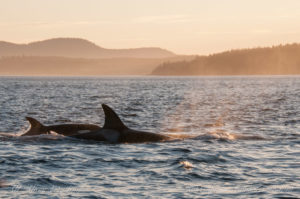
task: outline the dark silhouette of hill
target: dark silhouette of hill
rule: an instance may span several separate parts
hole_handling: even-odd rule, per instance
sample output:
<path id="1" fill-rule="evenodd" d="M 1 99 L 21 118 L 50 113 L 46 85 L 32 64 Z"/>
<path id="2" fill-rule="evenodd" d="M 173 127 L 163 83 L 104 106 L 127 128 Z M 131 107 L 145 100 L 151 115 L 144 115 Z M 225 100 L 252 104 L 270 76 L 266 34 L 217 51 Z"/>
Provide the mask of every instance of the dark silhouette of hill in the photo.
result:
<path id="1" fill-rule="evenodd" d="M 184 75 L 279 75 L 300 74 L 300 44 L 294 44 L 282 45 L 270 47 L 247 49 L 233 50 L 221 53 L 209 55 L 210 56 L 200 56 L 190 61 L 166 62 L 162 64 L 152 71 L 152 75 L 173 75 L 177 76 Z"/>
<path id="2" fill-rule="evenodd" d="M 27 44 L 17 44 L 1 41 L 0 42 L 0 57 L 9 56 L 58 56 L 62 57 L 83 58 L 146 58 L 164 58 L 177 56 L 175 54 L 169 51 L 159 48 L 146 48 L 124 49 L 107 49 L 100 47 L 89 41 L 83 39 L 73 38 L 56 38 L 42 41 L 34 42 Z"/>
<path id="3" fill-rule="evenodd" d="M 145 75 L 150 74 L 153 69 L 162 63 L 168 61 L 191 60 L 196 56 L 178 56 L 170 58 L 116 58 L 94 59 L 81 58 L 59 57 L 54 57 L 46 56 L 48 57 L 34 56 L 11 56 L 0 58 L 0 75 L 21 76 L 89 76 L 112 75 Z"/>

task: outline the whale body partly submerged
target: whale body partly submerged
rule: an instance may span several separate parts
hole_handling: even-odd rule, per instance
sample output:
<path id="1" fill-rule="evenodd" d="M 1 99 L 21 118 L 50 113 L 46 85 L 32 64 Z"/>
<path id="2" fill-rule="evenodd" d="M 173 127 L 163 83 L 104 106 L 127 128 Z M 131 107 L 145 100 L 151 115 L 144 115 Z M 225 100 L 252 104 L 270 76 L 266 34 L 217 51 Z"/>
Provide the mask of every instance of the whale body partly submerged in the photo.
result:
<path id="1" fill-rule="evenodd" d="M 75 135 L 71 135 L 70 137 L 81 139 L 101 141 L 106 141 L 112 143 L 136 143 L 153 142 L 157 142 L 171 140 L 171 137 L 166 135 L 141 131 L 134 130 L 129 128 L 123 123 L 119 117 L 115 112 L 115 111 L 105 104 L 101 104 L 105 114 L 105 122 L 104 126 L 100 129 L 93 132 L 77 134 Z"/>
<path id="2" fill-rule="evenodd" d="M 50 134 L 51 131 L 65 136 L 70 136 L 76 134 L 89 132 L 94 131 L 101 129 L 99 126 L 92 124 L 66 124 L 54 125 L 50 125 L 48 126 L 44 125 L 35 119 L 30 117 L 26 117 L 30 124 L 31 125 L 29 130 L 20 136 L 29 136 L 45 134 Z"/>

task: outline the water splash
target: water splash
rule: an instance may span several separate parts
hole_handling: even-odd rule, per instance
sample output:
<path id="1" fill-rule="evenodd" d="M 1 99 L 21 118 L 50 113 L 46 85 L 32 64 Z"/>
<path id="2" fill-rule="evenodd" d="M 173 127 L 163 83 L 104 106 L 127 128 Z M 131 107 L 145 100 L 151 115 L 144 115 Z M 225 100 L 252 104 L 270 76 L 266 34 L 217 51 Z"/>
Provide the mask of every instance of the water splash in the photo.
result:
<path id="1" fill-rule="evenodd" d="M 190 169 L 194 167 L 195 166 L 191 163 L 187 161 L 182 161 L 178 164 L 182 165 L 185 169 Z"/>

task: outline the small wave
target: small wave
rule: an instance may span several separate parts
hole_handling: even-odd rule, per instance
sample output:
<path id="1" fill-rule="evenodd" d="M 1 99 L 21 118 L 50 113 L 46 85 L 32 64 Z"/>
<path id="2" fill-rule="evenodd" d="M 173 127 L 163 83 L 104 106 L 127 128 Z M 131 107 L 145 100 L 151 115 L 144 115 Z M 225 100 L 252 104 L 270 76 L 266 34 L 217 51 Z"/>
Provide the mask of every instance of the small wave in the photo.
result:
<path id="1" fill-rule="evenodd" d="M 8 186 L 6 183 L 6 181 L 2 179 L 0 179 L 0 188 L 4 188 Z"/>
<path id="2" fill-rule="evenodd" d="M 191 153 L 192 151 L 192 150 L 184 148 L 175 148 L 170 151 L 175 152 Z"/>
<path id="3" fill-rule="evenodd" d="M 41 164 L 48 163 L 48 160 L 44 159 L 35 159 L 31 160 L 31 163 L 34 164 Z"/>
<path id="4" fill-rule="evenodd" d="M 225 163 L 227 160 L 222 157 L 224 156 L 218 155 L 205 155 L 201 157 L 189 157 L 184 160 L 187 160 L 191 162 L 196 164 L 197 163 L 206 163 L 210 164 L 219 163 Z M 182 161 L 180 158 L 179 162 Z"/>
<path id="5" fill-rule="evenodd" d="M 101 97 L 97 95 L 95 96 L 90 96 L 89 99 L 93 101 L 96 100 L 98 100 L 102 98 L 102 99 L 105 98 L 109 98 L 113 96 L 101 96 Z"/>
<path id="6" fill-rule="evenodd" d="M 15 140 L 26 141 L 32 141 L 49 140 L 57 140 L 65 137 L 65 136 L 58 134 L 54 132 L 50 132 L 50 134 L 45 134 L 29 136 L 20 136 L 25 132 L 9 133 L 0 132 L 0 140 L 3 141 L 7 141 L 11 140 L 11 141 Z"/>
<path id="7" fill-rule="evenodd" d="M 65 119 L 61 118 L 63 119 L 57 119 L 52 122 L 56 123 L 60 123 L 73 122 L 69 119 Z"/>
<path id="8" fill-rule="evenodd" d="M 132 113 L 133 114 L 127 113 L 123 114 L 122 115 L 122 116 L 127 117 L 137 117 L 139 115 Z"/>
<path id="9" fill-rule="evenodd" d="M 277 110 L 270 108 L 262 108 L 261 111 L 264 112 L 275 112 Z"/>
<path id="10" fill-rule="evenodd" d="M 195 166 L 191 163 L 187 161 L 181 161 L 179 164 L 183 166 L 183 168 L 188 169 L 190 169 L 194 167 Z"/>
<path id="11" fill-rule="evenodd" d="M 267 139 L 261 136 L 257 135 L 247 135 L 237 134 L 235 135 L 237 140 L 267 140 Z"/>
<path id="12" fill-rule="evenodd" d="M 263 137 L 258 135 L 248 135 L 233 133 L 231 133 L 227 131 L 220 129 L 216 130 L 215 130 L 203 135 L 196 137 L 198 138 L 208 140 L 212 139 L 228 141 L 237 140 L 265 140 L 267 139 Z"/>
<path id="13" fill-rule="evenodd" d="M 235 140 L 237 138 L 236 134 L 230 133 L 226 131 L 221 130 L 217 130 L 215 131 L 209 132 L 209 136 L 210 134 L 213 138 L 218 139 L 231 140 Z"/>
<path id="14" fill-rule="evenodd" d="M 168 136 L 173 139 L 178 139 L 182 140 L 183 139 L 187 139 L 197 137 L 194 135 L 180 134 L 165 134 Z"/>
<path id="15" fill-rule="evenodd" d="M 137 172 L 138 176 L 148 176 L 154 178 L 154 177 L 157 178 L 164 178 L 167 176 L 163 173 L 161 173 L 154 170 L 148 170 L 142 169 Z"/>
<path id="16" fill-rule="evenodd" d="M 23 183 L 24 185 L 29 186 L 35 186 L 40 187 L 49 186 L 66 187 L 75 186 L 74 184 L 68 183 L 57 179 L 53 179 L 46 177 L 41 177 L 43 178 L 31 179 Z"/>
<path id="17" fill-rule="evenodd" d="M 5 137 L 18 137 L 18 134 L 17 134 L 10 132 L 0 132 L 0 136 Z"/>
<path id="18" fill-rule="evenodd" d="M 171 128 L 167 128 L 166 131 L 171 132 L 175 132 L 173 133 L 179 132 L 183 132 L 185 127 L 183 126 L 177 126 L 179 127 Z"/>
<path id="19" fill-rule="evenodd" d="M 11 133 L 5 132 L 7 133 L 3 132 L 0 132 L 0 141 L 6 141 L 13 140 L 19 137 L 19 135 Z"/>
<path id="20" fill-rule="evenodd" d="M 20 136 L 21 139 L 28 140 L 41 139 L 45 139 L 54 140 L 63 138 L 66 137 L 60 134 L 58 134 L 52 131 L 50 131 L 50 134 L 44 134 L 29 136 Z"/>
<path id="21" fill-rule="evenodd" d="M 292 119 L 293 120 L 288 120 L 284 122 L 285 127 L 286 126 L 290 125 L 294 125 L 300 123 L 300 120 Z"/>
<path id="22" fill-rule="evenodd" d="M 213 172 L 212 172 L 210 176 L 212 180 L 213 179 L 217 179 L 223 181 L 238 181 L 245 180 L 238 175 L 238 174 L 226 172 L 220 171 L 215 171 Z"/>
<path id="23" fill-rule="evenodd" d="M 204 124 L 204 127 L 221 127 L 225 125 L 225 123 L 221 120 L 219 120 L 214 123 L 210 123 Z"/>

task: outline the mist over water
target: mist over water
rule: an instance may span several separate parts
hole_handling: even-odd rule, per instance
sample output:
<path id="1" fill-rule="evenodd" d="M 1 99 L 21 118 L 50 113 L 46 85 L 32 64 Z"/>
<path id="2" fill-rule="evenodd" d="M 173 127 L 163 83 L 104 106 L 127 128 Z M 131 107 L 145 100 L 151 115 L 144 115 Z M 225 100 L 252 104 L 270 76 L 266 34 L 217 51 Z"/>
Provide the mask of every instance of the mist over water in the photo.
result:
<path id="1" fill-rule="evenodd" d="M 165 198 L 268 198 L 299 197 L 300 190 L 300 76 L 279 76 L 275 77 L 121 77 L 78 78 L 0 77 L 0 181 L 0 196 L 4 198 L 75 198 L 142 197 Z M 110 144 L 99 142 L 77 140 L 56 135 L 46 135 L 30 137 L 19 137 L 29 126 L 24 116 L 34 117 L 46 125 L 68 123 L 89 123 L 103 125 L 104 115 L 101 106 L 102 102 L 109 105 L 116 111 L 127 126 L 134 129 L 173 135 L 179 139 L 170 142 L 131 144 Z"/>

